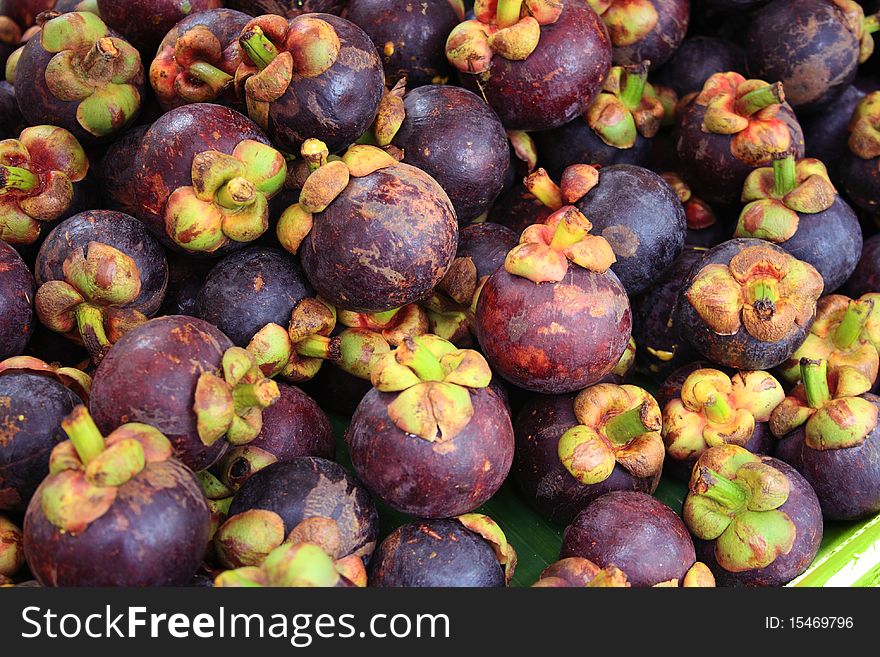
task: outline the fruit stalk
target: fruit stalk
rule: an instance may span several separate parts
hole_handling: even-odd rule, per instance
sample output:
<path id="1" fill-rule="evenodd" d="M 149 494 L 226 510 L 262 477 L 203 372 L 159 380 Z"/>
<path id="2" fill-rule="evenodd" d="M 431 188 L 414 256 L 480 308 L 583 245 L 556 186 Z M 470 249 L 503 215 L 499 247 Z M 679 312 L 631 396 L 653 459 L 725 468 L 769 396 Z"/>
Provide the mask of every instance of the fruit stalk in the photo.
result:
<path id="1" fill-rule="evenodd" d="M 778 104 L 784 102 L 784 94 L 782 85 L 779 81 L 773 84 L 755 89 L 745 94 L 736 101 L 735 105 L 735 109 L 741 116 L 750 116 L 767 107 L 774 104 Z"/>
<path id="2" fill-rule="evenodd" d="M 851 348 L 862 332 L 868 317 L 873 307 L 873 302 L 868 299 L 864 300 L 851 300 L 842 320 L 835 331 L 833 337 L 833 341 L 836 347 L 843 350 Z"/>
<path id="3" fill-rule="evenodd" d="M 84 405 L 79 405 L 61 423 L 62 428 L 71 440 L 82 463 L 85 467 L 96 457 L 104 451 L 105 447 L 104 438 Z"/>
<path id="4" fill-rule="evenodd" d="M 730 480 L 711 469 L 703 467 L 700 472 L 700 492 L 710 499 L 730 510 L 736 510 L 745 507 L 748 501 L 748 496 L 744 487 Z"/>
<path id="5" fill-rule="evenodd" d="M 212 65 L 205 62 L 195 62 L 189 66 L 188 71 L 189 75 L 209 86 L 212 90 L 219 91 L 225 88 L 232 80 L 232 76 Z"/>
<path id="6" fill-rule="evenodd" d="M 0 190 L 5 191 L 9 189 L 16 189 L 27 193 L 37 187 L 39 180 L 37 176 L 26 169 L 20 167 L 0 165 Z"/>
<path id="7" fill-rule="evenodd" d="M 272 404 L 274 400 L 278 398 L 278 390 L 277 385 L 273 380 L 264 378 L 255 383 L 240 384 L 234 387 L 232 394 L 236 406 L 240 408 L 255 407 L 265 408 Z"/>
<path id="8" fill-rule="evenodd" d="M 794 156 L 790 154 L 785 154 L 773 159 L 774 188 L 775 194 L 780 198 L 785 196 L 795 188 L 796 184 L 796 168 Z"/>
<path id="9" fill-rule="evenodd" d="M 110 348 L 111 343 L 106 334 L 104 327 L 104 320 L 102 310 L 92 305 L 83 302 L 76 310 L 75 314 L 78 330 L 87 350 L 96 362 L 100 360 L 106 350 Z"/>
<path id="10" fill-rule="evenodd" d="M 650 404 L 646 401 L 639 405 L 613 417 L 604 425 L 605 435 L 613 444 L 624 444 L 636 437 L 659 429 L 658 425 L 653 420 L 649 423 L 645 421 L 650 419 Z"/>
<path id="11" fill-rule="evenodd" d="M 244 178 L 238 177 L 233 178 L 219 189 L 216 196 L 217 203 L 226 209 L 236 210 L 251 204 L 256 200 L 256 188 L 251 182 Z"/>
<path id="12" fill-rule="evenodd" d="M 696 399 L 703 409 L 708 419 L 715 424 L 726 424 L 733 419 L 734 412 L 727 398 L 716 390 L 709 382 L 701 381 L 694 386 L 693 394 Z"/>
<path id="13" fill-rule="evenodd" d="M 522 0 L 498 0 L 496 19 L 496 23 L 499 28 L 504 28 L 509 27 L 517 23 L 520 18 Z"/>
<path id="14" fill-rule="evenodd" d="M 648 77 L 648 67 L 644 61 L 643 63 L 637 66 L 627 67 L 625 70 L 625 77 L 622 91 L 619 97 L 626 107 L 631 110 L 637 109 L 641 103 L 645 85 Z"/>
<path id="15" fill-rule="evenodd" d="M 274 45 L 265 35 L 260 27 L 255 25 L 242 34 L 239 40 L 240 45 L 245 51 L 253 63 L 261 70 L 265 69 L 275 58 L 279 54 L 277 49 Z"/>
<path id="16" fill-rule="evenodd" d="M 808 405 L 812 408 L 818 409 L 825 405 L 831 398 L 827 380 L 827 361 L 823 360 L 814 360 L 806 358 L 802 358 L 800 362 L 801 375 Z"/>

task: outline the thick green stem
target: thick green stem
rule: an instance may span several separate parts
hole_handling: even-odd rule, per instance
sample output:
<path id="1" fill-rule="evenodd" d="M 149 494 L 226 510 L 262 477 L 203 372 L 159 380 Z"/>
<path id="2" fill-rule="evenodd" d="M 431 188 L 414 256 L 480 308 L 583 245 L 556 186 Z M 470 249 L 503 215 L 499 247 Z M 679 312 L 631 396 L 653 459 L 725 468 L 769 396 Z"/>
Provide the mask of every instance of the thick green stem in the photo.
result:
<path id="1" fill-rule="evenodd" d="M 827 361 L 823 360 L 813 360 L 806 358 L 802 358 L 800 364 L 801 376 L 808 405 L 812 408 L 817 409 L 822 408 L 831 398 L 830 392 L 827 379 Z"/>
<path id="2" fill-rule="evenodd" d="M 702 468 L 700 475 L 700 481 L 705 490 L 699 491 L 705 496 L 728 509 L 735 510 L 745 507 L 749 499 L 748 491 L 742 486 L 730 480 L 709 468 Z"/>
<path id="3" fill-rule="evenodd" d="M 743 116 L 749 116 L 771 105 L 780 103 L 784 101 L 784 96 L 782 84 L 778 82 L 773 84 L 755 89 L 745 94 L 736 101 L 735 106 L 736 112 Z"/>
<path id="4" fill-rule="evenodd" d="M 89 414 L 85 406 L 79 405 L 60 423 L 63 429 L 73 444 L 80 459 L 84 465 L 88 465 L 92 460 L 104 451 L 105 447 L 104 439 L 100 431 Z"/>
<path id="5" fill-rule="evenodd" d="M 543 204 L 553 210 L 557 210 L 561 208 L 563 204 L 562 192 L 560 188 L 549 176 L 544 168 L 540 168 L 536 171 L 523 179 L 524 186 Z"/>
<path id="6" fill-rule="evenodd" d="M 727 424 L 734 418 L 734 410 L 731 406 L 727 397 L 717 391 L 714 386 L 707 382 L 701 381 L 694 386 L 693 393 L 697 401 L 702 407 L 708 419 L 715 424 Z"/>
<path id="7" fill-rule="evenodd" d="M 869 315 L 873 308 L 873 302 L 870 300 L 851 300 L 842 320 L 835 331 L 833 337 L 833 343 L 839 349 L 846 350 L 852 347 L 861 334 L 863 330 Z"/>
<path id="8" fill-rule="evenodd" d="M 225 88 L 233 79 L 233 77 L 220 69 L 206 62 L 196 62 L 189 66 L 188 71 L 189 75 L 207 85 L 212 89 L 219 92 Z"/>
<path id="9" fill-rule="evenodd" d="M 794 156 L 790 153 L 773 160 L 774 188 L 775 195 L 780 198 L 785 196 L 795 188 L 797 182 L 796 177 L 796 165 Z"/>
<path id="10" fill-rule="evenodd" d="M 256 198 L 256 188 L 251 182 L 244 178 L 238 177 L 234 177 L 219 189 L 216 195 L 216 200 L 219 205 L 228 209 L 235 210 L 252 204 Z"/>
<path id="11" fill-rule="evenodd" d="M 339 348 L 338 341 L 328 337 L 319 335 L 310 335 L 295 344 L 296 353 L 301 356 L 309 358 L 315 358 L 327 360 L 336 360 L 339 356 Z"/>
<path id="12" fill-rule="evenodd" d="M 620 94 L 620 98 L 624 105 L 631 110 L 636 109 L 641 103 L 645 86 L 648 76 L 648 66 L 643 62 L 641 65 L 626 67 L 625 71 L 623 87 Z"/>
<path id="13" fill-rule="evenodd" d="M 39 177 L 26 169 L 20 167 L 0 165 L 0 192 L 4 192 L 10 189 L 14 189 L 25 192 L 31 191 L 39 185 Z"/>
<path id="14" fill-rule="evenodd" d="M 75 314 L 79 333 L 87 350 L 96 364 L 100 362 L 106 352 L 110 348 L 111 343 L 105 332 L 104 323 L 104 316 L 102 310 L 98 307 L 84 302 L 77 307 Z"/>
<path id="15" fill-rule="evenodd" d="M 261 70 L 265 69 L 275 58 L 279 53 L 276 47 L 265 35 L 259 26 L 253 26 L 239 38 L 239 43 L 253 63 Z"/>
<path id="16" fill-rule="evenodd" d="M 550 244 L 551 248 L 557 251 L 562 251 L 580 241 L 586 236 L 587 232 L 583 227 L 573 226 L 568 222 L 563 220 L 559 221 Z"/>
<path id="17" fill-rule="evenodd" d="M 519 21 L 521 12 L 522 0 L 498 0 L 496 19 L 496 23 L 499 28 L 505 28 L 513 25 Z"/>
<path id="18" fill-rule="evenodd" d="M 866 16 L 865 17 L 863 23 L 863 33 L 870 34 L 880 31 L 880 12 Z"/>
<path id="19" fill-rule="evenodd" d="M 232 392 L 233 397 L 236 407 L 241 408 L 256 407 L 265 408 L 272 404 L 279 394 L 278 388 L 276 383 L 270 379 L 263 378 L 255 383 L 246 383 L 235 386 Z"/>
<path id="20" fill-rule="evenodd" d="M 659 426 L 654 419 L 650 417 L 650 405 L 647 401 L 639 406 L 628 410 L 613 417 L 605 423 L 604 428 L 605 435 L 611 442 L 619 445 L 624 444 L 643 434 L 659 430 Z"/>
<path id="21" fill-rule="evenodd" d="M 422 381 L 442 381 L 445 377 L 445 373 L 439 361 L 428 348 L 420 344 L 415 339 L 409 339 L 404 342 L 407 348 L 404 359 L 398 358 L 398 361 L 410 368 Z"/>

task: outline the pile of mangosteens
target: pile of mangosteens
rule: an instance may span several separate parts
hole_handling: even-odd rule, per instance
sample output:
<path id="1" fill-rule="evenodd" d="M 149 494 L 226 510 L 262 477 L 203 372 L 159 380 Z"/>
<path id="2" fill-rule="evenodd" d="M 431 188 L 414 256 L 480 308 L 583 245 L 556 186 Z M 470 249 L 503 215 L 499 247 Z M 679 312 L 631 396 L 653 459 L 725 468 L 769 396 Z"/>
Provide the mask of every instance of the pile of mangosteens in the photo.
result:
<path id="1" fill-rule="evenodd" d="M 828 522 L 856 527 L 880 513 L 880 59 L 873 51 L 878 4 L 837 0 L 152 0 L 0 1 L 0 416 L 0 586 L 437 587 L 689 587 L 786 585 L 811 568 Z M 536 555 L 526 539 L 537 514 L 557 539 Z"/>

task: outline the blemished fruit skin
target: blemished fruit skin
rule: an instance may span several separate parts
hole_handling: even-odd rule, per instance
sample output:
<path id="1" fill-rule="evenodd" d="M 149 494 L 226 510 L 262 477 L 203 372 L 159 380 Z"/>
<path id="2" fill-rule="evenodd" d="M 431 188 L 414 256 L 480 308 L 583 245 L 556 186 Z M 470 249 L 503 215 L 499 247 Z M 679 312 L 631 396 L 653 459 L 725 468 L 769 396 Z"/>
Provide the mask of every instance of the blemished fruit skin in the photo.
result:
<path id="1" fill-rule="evenodd" d="M 559 179 L 566 167 L 577 163 L 609 166 L 618 164 L 643 165 L 647 160 L 651 151 L 652 140 L 647 139 L 637 132 L 634 145 L 629 148 L 616 148 L 605 143 L 590 126 L 583 116 L 578 116 L 571 121 L 555 129 L 534 133 L 533 137 L 537 146 L 541 164 L 554 179 Z"/>
<path id="2" fill-rule="evenodd" d="M 632 44 L 613 46 L 613 62 L 617 65 L 636 65 L 646 60 L 651 62 L 652 68 L 660 67 L 676 52 L 687 31 L 690 13 L 690 0 L 649 0 L 656 12 L 658 19 L 655 26 L 643 37 Z M 621 2 L 624 6 L 629 3 Z"/>
<path id="3" fill-rule="evenodd" d="M 491 545 L 484 539 L 454 519 L 439 519 L 413 522 L 399 527 L 381 543 L 373 556 L 369 576 L 369 587 L 504 587 L 504 575 Z"/>
<path id="4" fill-rule="evenodd" d="M 512 464 L 514 448 L 514 436 L 508 410 L 503 399 L 491 388 L 469 390 L 474 413 L 468 424 L 454 437 L 439 444 L 404 432 L 395 425 L 388 413 L 388 405 L 397 398 L 396 394 L 371 390 L 360 403 L 347 430 L 346 439 L 355 472 L 374 495 L 393 508 L 416 517 L 429 518 L 445 518 L 471 512 L 490 498 L 506 479 Z"/>
<path id="5" fill-rule="evenodd" d="M 564 532 L 560 558 L 577 556 L 588 559 L 601 567 L 615 565 L 625 573 L 633 587 L 645 587 L 675 579 L 681 581 L 696 559 L 692 539 L 682 520 L 665 504 L 645 493 L 626 491 L 610 492 L 597 499 L 576 517 Z"/>
<path id="6" fill-rule="evenodd" d="M 107 24 L 124 35 L 143 52 L 153 54 L 164 36 L 177 23 L 191 14 L 223 6 L 223 0 L 187 0 L 184 4 L 178 0 L 139 0 L 135 3 L 128 0 L 96 0 L 100 15 Z"/>
<path id="7" fill-rule="evenodd" d="M 34 314 L 33 305 L 35 290 L 34 278 L 27 266 L 15 249 L 0 240 L 0 315 L 3 319 L 0 323 L 0 360 L 21 354 L 24 350 L 33 332 L 34 326 Z"/>
<path id="8" fill-rule="evenodd" d="M 788 554 L 780 555 L 769 565 L 760 569 L 737 572 L 731 572 L 719 566 L 715 554 L 715 541 L 694 540 L 697 558 L 708 566 L 715 576 L 718 586 L 781 586 L 803 572 L 813 560 L 818 550 L 823 534 L 822 514 L 819 502 L 810 484 L 791 466 L 773 457 L 764 456 L 761 461 L 773 467 L 788 477 L 790 484 L 790 492 L 787 501 L 777 509 L 788 515 L 796 527 L 796 535 L 794 545 Z"/>

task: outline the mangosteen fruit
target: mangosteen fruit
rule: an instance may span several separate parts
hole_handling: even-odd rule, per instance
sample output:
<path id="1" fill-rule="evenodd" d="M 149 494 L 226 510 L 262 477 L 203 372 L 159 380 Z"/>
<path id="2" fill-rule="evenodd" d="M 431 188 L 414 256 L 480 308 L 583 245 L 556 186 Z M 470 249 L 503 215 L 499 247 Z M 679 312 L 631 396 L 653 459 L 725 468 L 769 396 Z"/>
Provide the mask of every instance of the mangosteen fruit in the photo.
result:
<path id="1" fill-rule="evenodd" d="M 341 160 L 327 161 L 328 147 L 315 139 L 305 143 L 303 153 L 310 157 L 314 154 L 313 167 L 301 190 L 299 202 L 286 210 L 277 227 L 279 241 L 289 252 L 301 254 L 302 265 L 311 284 L 322 298 L 344 310 L 375 313 L 398 308 L 428 296 L 445 274 L 454 257 L 458 235 L 458 225 L 451 201 L 437 182 L 421 169 L 396 160 L 378 147 L 363 145 L 352 146 Z"/>
<path id="2" fill-rule="evenodd" d="M 728 71 L 745 74 L 746 70 L 744 49 L 738 44 L 719 37 L 699 35 L 685 38 L 666 64 L 656 72 L 655 82 L 672 88 L 681 97 L 701 91 L 707 79 L 716 73 Z"/>
<path id="3" fill-rule="evenodd" d="M 684 210 L 675 192 L 661 177 L 647 169 L 630 165 L 621 164 L 601 168 L 598 172 L 598 182 L 576 204 L 579 210 L 591 220 L 595 233 L 606 239 L 613 249 L 616 259 L 611 268 L 631 296 L 643 292 L 671 267 L 684 248 L 687 227 Z"/>
<path id="4" fill-rule="evenodd" d="M 75 407 L 88 399 L 88 392 L 91 381 L 88 375 L 72 368 L 55 368 L 33 357 L 13 357 L 0 362 L 0 468 L 0 510 L 23 512 L 35 490 L 48 473 L 49 455 L 54 446 L 65 439 L 60 423 Z"/>
<path id="5" fill-rule="evenodd" d="M 856 298 L 868 293 L 880 290 L 880 235 L 874 235 L 864 240 L 861 255 L 855 269 L 843 288 L 849 296 Z"/>
<path id="6" fill-rule="evenodd" d="M 381 146 L 392 144 L 404 152 L 403 162 L 419 168 L 434 178 L 449 196 L 460 225 L 466 225 L 487 211 L 502 189 L 505 175 L 510 163 L 510 151 L 505 130 L 494 111 L 479 96 L 459 87 L 440 85 L 430 85 L 411 90 L 401 99 L 402 89 L 395 88 L 383 98 L 374 130 L 377 143 Z M 448 0 L 436 0 L 445 4 Z"/>
<path id="7" fill-rule="evenodd" d="M 16 65 L 15 92 L 18 105 L 26 121 L 32 125 L 49 123 L 70 131 L 76 139 L 89 144 L 104 140 L 126 128 L 138 115 L 144 96 L 144 69 L 138 51 L 116 32 L 109 28 L 97 15 L 87 12 L 72 12 L 55 16 L 42 24 L 39 33 L 27 42 Z"/>
<path id="8" fill-rule="evenodd" d="M 24 350 L 33 332 L 33 324 L 35 284 L 34 278 L 27 266 L 18 253 L 11 246 L 0 240 L 0 316 L 3 320 L 0 324 L 0 360 L 21 354 Z"/>
<path id="9" fill-rule="evenodd" d="M 339 15 L 349 0 L 227 0 L 226 4 L 230 7 L 247 13 L 254 16 L 265 14 L 275 14 L 291 18 L 306 13 L 327 13 Z"/>
<path id="10" fill-rule="evenodd" d="M 185 254 L 173 252 L 166 252 L 169 269 L 169 278 L 164 302 L 159 315 L 183 315 L 196 316 L 197 299 L 203 285 L 214 264 L 211 260 L 189 257 Z"/>
<path id="11" fill-rule="evenodd" d="M 873 50 L 872 32 L 880 28 L 875 17 L 865 17 L 864 8 L 852 0 L 773 0 L 753 15 L 745 37 L 748 70 L 751 75 L 763 79 L 779 80 L 784 84 L 789 102 L 797 109 L 811 109 L 834 98 L 855 76 L 859 62 L 865 61 Z"/>
<path id="12" fill-rule="evenodd" d="M 857 105 L 866 96 L 866 91 L 861 89 L 855 84 L 849 84 L 833 99 L 826 103 L 817 111 L 802 114 L 799 118 L 805 138 L 807 156 L 822 161 L 826 166 L 833 182 L 840 182 L 839 166 L 847 149 L 850 122 Z"/>
<path id="13" fill-rule="evenodd" d="M 516 553 L 499 526 L 489 516 L 472 513 L 453 518 L 415 521 L 398 527 L 379 546 L 373 558 L 369 573 L 369 586 L 374 587 L 504 587 L 513 575 L 516 563 Z"/>
<path id="14" fill-rule="evenodd" d="M 810 485 L 793 467 L 773 457 L 756 455 L 737 445 L 719 445 L 706 450 L 697 461 L 689 485 L 689 491 L 684 503 L 683 516 L 689 530 L 694 535 L 697 557 L 709 566 L 720 586 L 781 586 L 804 572 L 817 554 L 823 531 L 821 511 L 818 499 Z"/>
<path id="15" fill-rule="evenodd" d="M 615 566 L 624 572 L 633 587 L 648 587 L 672 580 L 681 581 L 696 561 L 693 542 L 684 523 L 669 507 L 646 493 L 631 491 L 614 491 L 599 497 L 580 513 L 565 530 L 559 558 L 576 557 L 586 558 L 602 568 Z"/>
<path id="16" fill-rule="evenodd" d="M 374 120 L 384 89 L 384 75 L 376 48 L 362 29 L 350 21 L 328 14 L 306 14 L 289 19 L 268 13 L 253 19 L 244 27 L 239 38 L 242 61 L 235 75 L 235 86 L 239 97 L 245 99 L 249 116 L 264 129 L 274 143 L 286 152 L 297 153 L 306 139 L 315 138 L 325 141 L 331 152 L 341 151 L 356 141 Z"/>
<path id="17" fill-rule="evenodd" d="M 99 171 L 104 207 L 134 216 L 138 213 L 139 208 L 135 186 L 136 156 L 149 125 L 137 125 L 122 133 L 108 146 L 100 163 Z"/>
<path id="18" fill-rule="evenodd" d="M 14 87 L 9 81 L 0 81 L 0 139 L 14 138 L 14 136 L 19 134 L 27 125 L 22 117 L 15 98 Z"/>
<path id="19" fill-rule="evenodd" d="M 0 15 L 0 73 L 5 69 L 8 58 L 20 45 L 22 38 L 22 29 L 11 16 L 5 15 Z M 1 7 L 0 11 L 6 11 L 5 7 Z"/>
<path id="20" fill-rule="evenodd" d="M 167 33 L 179 22 L 187 18 L 191 14 L 215 9 L 224 5 L 223 0 L 187 0 L 186 4 L 175 0 L 139 0 L 135 3 L 125 0 L 97 0 L 97 12 L 110 27 L 122 34 L 142 52 L 153 53 Z"/>
<path id="21" fill-rule="evenodd" d="M 678 306 L 679 331 L 700 354 L 717 364 L 737 369 L 769 369 L 783 363 L 806 339 L 816 312 L 816 303 L 823 286 L 822 278 L 812 266 L 797 259 L 772 243 L 750 238 L 737 238 L 723 243 L 708 251 L 700 262 L 693 267 L 682 290 Z"/>
<path id="22" fill-rule="evenodd" d="M 544 569 L 533 587 L 550 588 L 579 588 L 588 587 L 619 588 L 632 586 L 626 574 L 614 565 L 601 568 L 588 559 L 580 557 L 568 557 L 554 562 Z M 664 587 L 707 588 L 716 586 L 714 577 L 706 565 L 696 561 L 681 580 L 674 579 L 658 583 L 653 587 Z"/>
<path id="23" fill-rule="evenodd" d="M 446 340 L 428 334 L 404 340 L 396 349 L 375 358 L 370 369 L 373 388 L 358 405 L 346 434 L 351 460 L 356 473 L 371 492 L 394 509 L 422 518 L 444 518 L 471 512 L 490 498 L 506 479 L 513 459 L 514 439 L 509 412 L 504 399 L 490 386 L 492 373 L 486 360 L 476 351 L 457 348 Z"/>
<path id="24" fill-rule="evenodd" d="M 653 493 L 659 483 L 664 457 L 663 441 L 660 435 L 661 413 L 656 401 L 644 390 L 635 386 L 600 383 L 586 389 L 577 395 L 533 396 L 520 411 L 515 424 L 516 446 L 513 474 L 521 492 L 551 522 L 569 523 L 595 499 L 613 490 L 631 490 Z"/>
<path id="25" fill-rule="evenodd" d="M 587 0 L 588 4 L 600 15 L 611 37 L 613 62 L 618 65 L 632 65 L 648 59 L 653 67 L 659 67 L 670 58 L 682 42 L 687 31 L 690 15 L 690 0 Z"/>
<path id="26" fill-rule="evenodd" d="M 698 196 L 710 203 L 733 203 L 739 199 L 746 177 L 752 169 L 770 164 L 773 154 L 790 153 L 797 159 L 803 158 L 805 149 L 802 131 L 792 110 L 786 103 L 781 83 L 769 84 L 760 80 L 746 80 L 740 73 L 724 72 L 712 75 L 706 82 L 701 91 L 683 106 L 678 113 L 674 135 L 675 151 L 681 174 Z"/>
<path id="27" fill-rule="evenodd" d="M 722 207 L 718 214 L 711 206 L 702 199 L 694 195 L 689 185 L 675 172 L 664 172 L 660 175 L 675 192 L 683 206 L 687 228 L 684 244 L 695 247 L 702 247 L 706 249 L 713 247 L 728 239 L 733 229 L 733 223 L 730 219 L 727 207 Z"/>
<path id="28" fill-rule="evenodd" d="M 880 157 L 880 133 L 877 128 L 880 124 L 880 90 L 866 95 L 857 105 L 850 120 L 848 146 L 840 159 L 838 174 L 847 197 L 853 204 L 865 212 L 876 221 L 880 214 L 880 195 L 878 183 L 880 179 L 880 169 L 877 158 Z"/>
<path id="29" fill-rule="evenodd" d="M 517 246 L 508 253 L 504 264 L 484 283 L 476 308 L 477 334 L 481 348 L 497 373 L 515 385 L 534 392 L 551 393 L 573 392 L 597 382 L 614 368 L 627 347 L 631 331 L 631 313 L 626 291 L 617 277 L 608 267 L 616 260 L 611 246 L 603 237 L 588 234 L 593 226 L 575 206 L 564 206 L 557 211 L 543 224 L 535 224 L 524 231 Z"/>
<path id="30" fill-rule="evenodd" d="M 63 128 L 49 125 L 39 125 L 24 129 L 17 139 L 0 140 L 0 238 L 14 246 L 31 245 L 39 239 L 44 225 L 79 211 L 90 200 L 83 182 L 89 170 L 89 160 L 75 136 Z"/>
<path id="31" fill-rule="evenodd" d="M 829 375 L 827 361 L 804 358 L 801 362 L 801 381 L 774 411 L 769 426 L 780 439 L 776 454 L 802 474 L 815 491 L 825 519 L 849 521 L 868 517 L 880 511 L 880 450 L 878 446 L 878 413 L 880 398 L 869 393 L 871 382 L 861 374 L 852 370 Z"/>
<path id="32" fill-rule="evenodd" d="M 694 371 L 684 381 L 679 396 L 666 404 L 663 410 L 663 439 L 666 447 L 667 470 L 679 480 L 688 481 L 698 457 L 710 447 L 727 444 L 738 445 L 755 454 L 767 454 L 773 451 L 773 439 L 767 423 L 773 411 L 786 396 L 779 382 L 769 373 L 762 371 L 738 372 L 731 377 L 716 369 L 705 368 Z"/>
<path id="33" fill-rule="evenodd" d="M 171 110 L 154 122 L 143 136 L 136 158 L 134 183 L 138 208 L 136 215 L 165 246 L 192 253 L 219 256 L 224 255 L 259 237 L 269 226 L 268 200 L 281 190 L 287 175 L 287 166 L 284 156 L 269 145 L 261 130 L 246 117 L 231 109 L 214 104 L 194 103 Z"/>
<path id="34" fill-rule="evenodd" d="M 203 320 L 185 316 L 167 316 L 150 320 L 127 333 L 110 348 L 95 373 L 90 410 L 98 426 L 107 431 L 129 421 L 148 421 L 169 438 L 180 461 L 195 471 L 206 469 L 221 456 L 229 443 L 246 444 L 259 435 L 262 424 L 262 411 L 279 397 L 278 385 L 265 377 L 250 352 L 235 346 L 223 333 Z"/>
<path id="35" fill-rule="evenodd" d="M 403 78 L 411 88 L 432 84 L 447 84 L 453 71 L 444 54 L 446 39 L 453 28 L 464 19 L 464 3 L 460 0 L 424 0 L 415 11 L 410 0 L 349 0 L 343 15 L 367 33 L 381 56 L 387 85 L 391 86 Z"/>
<path id="36" fill-rule="evenodd" d="M 329 418 L 312 398 L 295 386 L 279 384 L 279 398 L 273 405 L 264 410 L 262 428 L 256 438 L 246 445 L 230 447 L 217 465 L 221 480 L 233 493 L 255 472 L 277 461 L 286 461 L 305 456 L 333 459 L 336 451 L 336 444 Z"/>
<path id="37" fill-rule="evenodd" d="M 804 342 L 780 367 L 779 373 L 792 384 L 800 380 L 802 358 L 827 361 L 827 369 L 836 376 L 847 370 L 854 370 L 866 378 L 872 386 L 877 379 L 880 362 L 880 293 L 868 293 L 857 299 L 835 294 L 822 297 L 817 304 L 816 317 Z"/>
<path id="38" fill-rule="evenodd" d="M 6 517 L 0 514 L 0 583 L 11 582 L 13 577 L 20 571 L 25 561 L 23 549 L 23 538 L 21 529 Z"/>
<path id="39" fill-rule="evenodd" d="M 555 210 L 550 206 L 555 205 L 551 200 L 551 205 L 545 204 L 545 199 L 540 198 L 527 187 L 525 183 L 530 177 L 518 179 L 502 192 L 491 207 L 487 216 L 487 222 L 496 223 L 512 230 L 516 235 L 521 234 L 529 225 L 543 223 Z M 540 173 L 541 168 L 529 175 Z M 548 177 L 545 170 L 543 177 Z"/>
<path id="40" fill-rule="evenodd" d="M 567 166 L 579 163 L 606 166 L 617 164 L 642 164 L 647 160 L 651 147 L 651 140 L 659 131 L 664 114 L 663 106 L 651 84 L 647 82 L 648 67 L 646 62 L 629 66 L 613 66 L 600 91 L 583 115 L 555 129 L 535 133 L 534 137 L 540 160 L 551 176 L 560 177 Z"/>
<path id="41" fill-rule="evenodd" d="M 336 560 L 353 554 L 368 562 L 376 546 L 378 527 L 376 508 L 366 489 L 340 465 L 318 457 L 300 457 L 284 462 L 276 462 L 260 470 L 247 479 L 236 493 L 229 508 L 228 518 L 215 535 L 214 543 L 220 563 L 229 568 L 259 565 L 268 554 L 283 543 L 317 542 Z"/>
<path id="42" fill-rule="evenodd" d="M 63 221 L 46 237 L 37 256 L 35 270 L 38 287 L 35 298 L 36 312 L 41 322 L 48 328 L 84 345 L 95 363 L 99 363 L 112 343 L 116 342 L 124 333 L 141 324 L 158 311 L 163 301 L 168 278 L 167 260 L 161 247 L 140 222 L 126 214 L 109 210 L 96 210 L 75 215 Z"/>
<path id="43" fill-rule="evenodd" d="M 796 162 L 793 156 L 776 154 L 771 167 L 761 167 L 751 172 L 745 182 L 741 199 L 747 204 L 741 212 L 734 236 L 760 238 L 778 245 L 793 256 L 813 266 L 824 279 L 824 293 L 829 293 L 841 286 L 855 268 L 862 250 L 862 231 L 856 214 L 845 201 L 840 198 L 830 180 L 827 169 L 821 161 L 810 158 Z"/>
<path id="44" fill-rule="evenodd" d="M 231 9 L 214 8 L 184 17 L 164 35 L 149 69 L 149 80 L 164 111 L 189 103 L 210 102 L 243 108 L 243 103 L 236 97 L 233 80 L 241 59 L 238 37 L 252 16 Z"/>
<path id="45" fill-rule="evenodd" d="M 559 127 L 585 112 L 601 88 L 611 66 L 611 41 L 601 20 L 585 1 L 574 0 L 499 0 L 481 3 L 476 8 L 475 18 L 464 21 L 453 29 L 446 42 L 446 56 L 459 73 L 462 85 L 480 94 L 498 114 L 507 129 L 534 131 Z"/>
<path id="46" fill-rule="evenodd" d="M 278 588 L 321 587 L 328 588 L 357 586 L 346 576 L 347 571 L 324 550 L 321 545 L 309 542 L 292 544 L 283 544 L 271 551 L 259 565 L 242 567 L 222 572 L 214 579 L 213 587 L 269 587 Z"/>
<path id="47" fill-rule="evenodd" d="M 48 474 L 30 502 L 24 521 L 24 544 L 28 567 L 43 586 L 180 586 L 188 583 L 198 569 L 208 541 L 209 515 L 205 499 L 192 472 L 172 457 L 172 443 L 154 427 L 138 423 L 125 423 L 104 438 L 82 404 L 61 423 L 69 438 L 52 449 Z"/>

